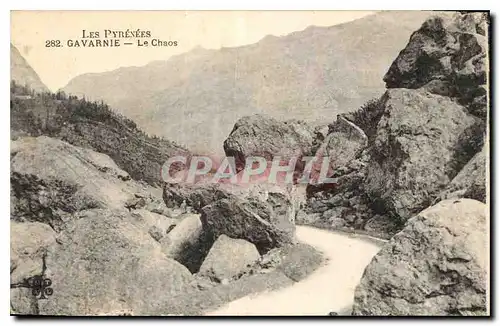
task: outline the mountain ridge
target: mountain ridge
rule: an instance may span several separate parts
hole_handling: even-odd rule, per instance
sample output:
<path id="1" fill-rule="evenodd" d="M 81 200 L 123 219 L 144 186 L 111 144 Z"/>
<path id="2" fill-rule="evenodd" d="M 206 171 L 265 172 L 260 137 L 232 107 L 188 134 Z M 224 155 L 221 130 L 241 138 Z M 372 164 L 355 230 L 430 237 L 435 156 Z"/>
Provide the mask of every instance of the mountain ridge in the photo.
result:
<path id="1" fill-rule="evenodd" d="M 326 27 L 311 26 L 284 36 L 266 36 L 257 43 L 236 47 L 222 48 L 218 50 L 198 48 L 183 54 L 175 55 L 164 61 L 155 61 L 141 67 L 129 67 L 99 74 L 83 75 L 73 78 L 62 90 L 67 93 L 96 100 L 104 100 L 121 113 L 136 121 L 147 132 L 165 137 L 196 150 L 201 148 L 219 152 L 222 141 L 230 132 L 234 121 L 251 113 L 265 113 L 279 119 L 297 118 L 312 122 L 331 120 L 338 114 L 356 109 L 372 98 L 380 95 L 384 88 L 382 78 L 387 68 L 414 31 L 434 12 L 381 12 L 345 23 Z"/>

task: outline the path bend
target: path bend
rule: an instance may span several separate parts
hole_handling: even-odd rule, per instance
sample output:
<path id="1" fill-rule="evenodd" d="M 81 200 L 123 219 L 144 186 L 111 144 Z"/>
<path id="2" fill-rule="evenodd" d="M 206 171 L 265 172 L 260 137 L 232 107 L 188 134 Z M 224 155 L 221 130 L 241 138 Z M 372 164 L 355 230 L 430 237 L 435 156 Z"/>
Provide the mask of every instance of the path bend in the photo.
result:
<path id="1" fill-rule="evenodd" d="M 299 241 L 313 246 L 323 253 L 325 257 L 325 263 L 305 279 L 288 287 L 273 291 L 262 292 L 243 297 L 227 304 L 207 314 L 212 316 L 257 315 L 261 316 L 266 315 L 328 315 L 329 312 L 334 311 L 340 314 L 349 314 L 354 298 L 354 291 L 360 279 L 365 268 L 381 247 L 381 243 L 362 236 L 354 236 L 349 234 L 325 230 L 304 226 L 297 226 L 297 236 Z"/>

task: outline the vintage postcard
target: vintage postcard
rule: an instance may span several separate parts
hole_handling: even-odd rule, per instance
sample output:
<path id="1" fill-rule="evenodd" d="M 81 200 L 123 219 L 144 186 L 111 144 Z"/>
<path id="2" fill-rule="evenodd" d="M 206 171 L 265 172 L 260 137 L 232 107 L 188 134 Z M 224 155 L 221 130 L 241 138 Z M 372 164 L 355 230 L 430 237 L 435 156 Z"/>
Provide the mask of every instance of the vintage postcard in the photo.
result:
<path id="1" fill-rule="evenodd" d="M 11 11 L 10 75 L 10 315 L 99 316 L 490 316 L 490 200 L 489 196 L 490 12 L 454 11 Z"/>

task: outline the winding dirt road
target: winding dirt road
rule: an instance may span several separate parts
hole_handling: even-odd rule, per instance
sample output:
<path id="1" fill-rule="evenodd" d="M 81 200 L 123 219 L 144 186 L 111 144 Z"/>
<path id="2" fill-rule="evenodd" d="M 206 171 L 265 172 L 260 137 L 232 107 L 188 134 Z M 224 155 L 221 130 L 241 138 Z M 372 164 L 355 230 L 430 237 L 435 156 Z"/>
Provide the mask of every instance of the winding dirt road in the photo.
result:
<path id="1" fill-rule="evenodd" d="M 355 288 L 359 281 L 366 266 L 381 247 L 375 241 L 361 237 L 303 226 L 297 226 L 297 236 L 300 241 L 313 246 L 322 252 L 326 259 L 325 264 L 319 268 L 305 279 L 288 287 L 276 291 L 259 293 L 247 296 L 231 302 L 207 314 L 212 316 L 217 315 L 221 316 L 240 315 L 322 315 L 328 315 L 329 312 L 334 311 L 340 314 L 349 314 L 353 301 Z"/>

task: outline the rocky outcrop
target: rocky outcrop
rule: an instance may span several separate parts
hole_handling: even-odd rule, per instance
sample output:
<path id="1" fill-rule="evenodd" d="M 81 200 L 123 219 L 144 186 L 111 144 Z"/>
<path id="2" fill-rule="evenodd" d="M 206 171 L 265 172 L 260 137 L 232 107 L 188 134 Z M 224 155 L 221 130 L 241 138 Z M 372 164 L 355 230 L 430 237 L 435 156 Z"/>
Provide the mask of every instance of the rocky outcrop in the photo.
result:
<path id="1" fill-rule="evenodd" d="M 354 315 L 404 315 L 482 315 L 487 313 L 488 265 L 488 235 L 487 230 L 488 208 L 483 203 L 469 199 L 443 201 L 426 209 L 408 221 L 404 229 L 390 240 L 373 259 L 366 269 L 355 292 Z"/>
<path id="2" fill-rule="evenodd" d="M 456 153 L 460 150 L 460 137 L 467 129 L 475 123 L 475 118 L 467 113 L 464 108 L 447 97 L 432 94 L 424 90 L 390 89 L 384 94 L 384 112 L 378 124 L 377 131 L 371 151 L 371 160 L 367 169 L 367 175 L 364 186 L 367 193 L 373 201 L 378 203 L 388 214 L 404 221 L 429 205 L 432 201 L 458 173 L 462 167 L 457 164 Z"/>
<path id="3" fill-rule="evenodd" d="M 160 244 L 144 231 L 142 223 L 136 221 L 129 213 L 96 209 L 77 213 L 75 217 L 57 237 L 57 244 L 50 246 L 47 252 L 45 277 L 52 279 L 53 293 L 48 300 L 37 300 L 38 313 L 45 315 L 95 315 L 108 314 L 114 311 L 130 311 L 135 315 L 147 315 L 161 306 L 166 315 L 173 296 L 188 290 L 192 281 L 192 275 L 185 267 L 162 253 Z M 17 302 L 13 302 L 17 312 L 23 314 L 28 308 Z"/>
<path id="4" fill-rule="evenodd" d="M 46 224 L 35 222 L 20 223 L 12 221 L 10 227 L 10 280 L 11 284 L 17 284 L 21 283 L 25 280 L 34 275 L 42 274 L 43 260 L 48 248 L 56 242 L 56 233 Z"/>
<path id="5" fill-rule="evenodd" d="M 326 184 L 308 185 L 307 190 L 307 199 L 306 204 L 303 209 L 297 215 L 296 223 L 330 229 L 362 229 L 367 221 L 375 215 L 370 198 L 366 195 L 364 187 L 364 180 L 366 179 L 367 169 L 370 158 L 369 152 L 365 150 L 352 160 L 345 165 L 336 168 L 330 177 L 335 178 L 336 182 L 333 184 Z M 391 226 L 381 231 L 382 236 L 386 237 L 395 233 Z"/>
<path id="6" fill-rule="evenodd" d="M 267 161 L 271 161 L 275 157 L 279 157 L 283 160 L 287 160 L 298 157 L 299 161 L 301 157 L 311 155 L 315 135 L 314 129 L 303 122 L 299 121 L 279 121 L 271 117 L 263 115 L 253 115 L 241 118 L 235 124 L 229 136 L 224 142 L 224 150 L 227 156 L 234 157 L 237 171 L 243 170 L 245 164 L 245 160 L 249 157 L 255 156 L 264 157 Z"/>
<path id="7" fill-rule="evenodd" d="M 334 181 L 330 183 L 317 183 L 313 182 L 307 185 L 307 201 L 305 207 L 297 216 L 297 223 L 329 228 L 360 228 L 373 215 L 370 209 L 368 199 L 364 192 L 363 181 L 366 177 L 366 167 L 370 159 L 368 147 L 376 130 L 373 126 L 377 118 L 380 119 L 382 107 L 378 100 L 368 103 L 360 109 L 351 113 L 338 115 L 336 121 L 329 125 L 329 129 L 324 141 L 319 147 L 315 155 L 317 159 L 327 155 L 330 160 L 329 170 L 327 176 Z"/>
<path id="8" fill-rule="evenodd" d="M 21 138 L 11 143 L 11 307 L 13 312 L 19 314 L 63 315 L 89 315 L 112 314 L 122 311 L 133 314 L 147 315 L 161 306 L 165 312 L 172 304 L 170 298 L 194 286 L 192 276 L 187 268 L 164 254 L 161 242 L 179 221 L 147 210 L 148 206 L 161 211 L 161 200 L 155 196 L 155 189 L 134 181 L 107 156 L 88 149 L 75 147 L 59 140 L 42 136 L 35 138 Z M 48 300 L 38 300 L 26 285 L 32 276 L 42 276 L 51 279 L 53 292 Z"/>
<path id="9" fill-rule="evenodd" d="M 457 13 L 454 17 L 435 17 L 426 21 L 419 30 L 413 33 L 407 45 L 393 63 L 384 78 L 387 88 L 409 88 L 413 89 L 422 88 L 432 93 L 455 98 L 473 114 L 486 120 L 487 112 L 487 61 L 488 43 L 487 34 L 489 17 L 487 13 L 471 13 L 461 14 Z"/>
<path id="10" fill-rule="evenodd" d="M 320 252 L 315 248 L 309 245 L 299 243 L 295 245 L 278 248 L 273 249 L 266 254 L 261 256 L 259 260 L 233 278 L 230 282 L 209 282 L 206 277 L 201 277 L 203 284 L 198 283 L 198 287 L 194 290 L 175 297 L 176 304 L 170 308 L 182 314 L 193 315 L 197 315 L 201 312 L 210 312 L 228 302 L 259 292 L 264 292 L 277 290 L 291 285 L 302 280 L 308 275 L 320 267 L 324 262 L 324 258 Z"/>
<path id="11" fill-rule="evenodd" d="M 486 203 L 487 199 L 487 183 L 486 174 L 488 150 L 488 146 L 486 144 L 482 150 L 475 155 L 453 179 L 442 194 L 440 194 L 440 199 L 461 198 L 471 198 Z"/>
<path id="12" fill-rule="evenodd" d="M 223 234 L 220 235 L 212 246 L 209 252 L 199 270 L 199 275 L 206 276 L 217 281 L 230 280 L 234 277 L 237 276 L 247 268 L 257 261 L 260 257 L 259 253 L 253 244 L 241 239 L 233 239 Z"/>
<path id="13" fill-rule="evenodd" d="M 202 231 L 202 226 L 199 214 L 185 214 L 177 224 L 167 235 L 162 241 L 165 248 L 164 253 L 171 257 L 176 258 L 181 254 L 184 248 L 193 245 L 197 242 L 200 235 Z"/>
<path id="14" fill-rule="evenodd" d="M 37 221 L 46 223 L 56 230 L 60 230 L 74 212 L 95 208 L 124 209 L 128 210 L 139 209 L 153 203 L 161 203 L 161 199 L 155 197 L 152 193 L 153 188 L 131 180 L 127 172 L 122 170 L 106 155 L 84 148 L 76 147 L 62 141 L 43 136 L 37 138 L 27 137 L 13 141 L 11 145 L 11 216 L 18 221 Z"/>
<path id="15" fill-rule="evenodd" d="M 192 276 L 200 267 L 216 238 L 225 239 L 225 233 L 216 233 L 227 227 L 227 234 L 238 232 L 260 244 L 270 242 L 270 247 L 292 243 L 295 209 L 290 200 L 292 195 L 279 187 L 264 185 L 237 188 L 231 191 L 223 184 L 219 190 L 221 197 L 211 202 L 216 204 L 225 199 L 230 201 L 230 212 L 238 212 L 234 220 L 220 218 L 215 226 L 202 223 L 198 214 L 183 214 L 170 218 L 161 214 L 178 210 L 175 204 L 171 210 L 157 205 L 155 190 L 129 179 L 128 174 L 116 166 L 108 156 L 46 137 L 22 138 L 12 143 L 12 172 L 11 263 L 11 312 L 16 314 L 69 315 L 157 315 L 199 313 L 201 306 L 214 306 L 257 291 L 288 285 L 293 281 L 274 267 L 264 268 L 257 264 L 260 255 L 254 244 L 245 244 L 252 247 L 248 264 L 251 268 L 231 272 L 231 284 L 210 282 L 208 287 Z M 26 286 L 27 279 L 37 274 L 50 279 L 53 292 L 47 300 L 38 300 Z M 295 261 L 306 258 L 296 255 L 286 263 L 291 266 L 286 272 L 298 277 L 309 274 L 318 265 L 304 266 Z M 211 249 L 216 258 L 207 258 L 206 265 L 212 260 L 214 270 L 220 267 L 219 260 L 224 256 L 233 263 L 235 259 L 233 247 L 222 252 L 216 246 Z M 76 205 L 88 201 L 96 205 Z M 238 260 L 246 255 L 235 255 Z M 207 221 L 217 221 L 209 217 Z"/>

